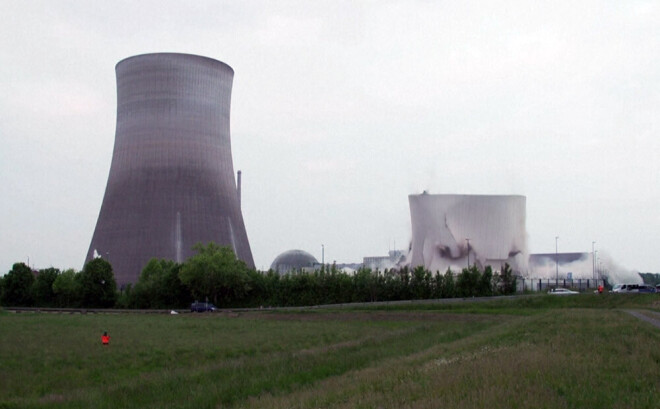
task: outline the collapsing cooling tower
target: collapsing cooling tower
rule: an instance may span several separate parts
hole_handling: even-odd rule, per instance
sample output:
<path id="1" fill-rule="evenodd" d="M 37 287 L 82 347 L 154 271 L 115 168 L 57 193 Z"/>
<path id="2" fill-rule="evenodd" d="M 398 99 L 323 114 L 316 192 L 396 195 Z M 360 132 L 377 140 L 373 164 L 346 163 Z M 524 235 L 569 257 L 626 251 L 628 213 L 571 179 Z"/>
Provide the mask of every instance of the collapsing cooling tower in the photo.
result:
<path id="1" fill-rule="evenodd" d="M 505 262 L 510 264 L 515 271 L 525 270 L 527 262 L 526 237 L 526 200 L 524 196 L 460 195 L 432 195 L 424 193 L 409 196 L 412 230 L 412 242 L 408 262 L 412 267 L 423 266 L 429 270 L 442 272 L 450 267 L 455 273 L 468 266 L 468 253 L 470 265 L 476 264 L 482 269 L 488 264 L 497 272 Z"/>
<path id="2" fill-rule="evenodd" d="M 117 120 L 114 150 L 106 189 L 98 220 L 86 259 L 90 260 L 96 254 L 109 260 L 112 265 L 118 285 L 136 282 L 144 266 L 153 257 L 173 260 L 180 262 L 194 254 L 192 247 L 197 242 L 207 243 L 212 241 L 221 246 L 228 246 L 251 268 L 254 264 L 240 207 L 232 161 L 230 137 L 230 106 L 233 69 L 220 61 L 195 55 L 160 53 L 135 56 L 121 61 L 116 65 L 117 85 Z"/>

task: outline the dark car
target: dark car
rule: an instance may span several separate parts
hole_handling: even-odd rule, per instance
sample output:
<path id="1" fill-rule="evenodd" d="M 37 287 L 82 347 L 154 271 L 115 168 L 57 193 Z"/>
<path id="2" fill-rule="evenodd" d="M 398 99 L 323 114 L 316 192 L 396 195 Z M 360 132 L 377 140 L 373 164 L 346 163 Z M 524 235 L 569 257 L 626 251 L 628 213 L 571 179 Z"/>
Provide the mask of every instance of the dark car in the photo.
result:
<path id="1" fill-rule="evenodd" d="M 216 311 L 217 307 L 211 303 L 201 302 L 195 302 L 191 304 L 191 312 L 199 312 Z"/>

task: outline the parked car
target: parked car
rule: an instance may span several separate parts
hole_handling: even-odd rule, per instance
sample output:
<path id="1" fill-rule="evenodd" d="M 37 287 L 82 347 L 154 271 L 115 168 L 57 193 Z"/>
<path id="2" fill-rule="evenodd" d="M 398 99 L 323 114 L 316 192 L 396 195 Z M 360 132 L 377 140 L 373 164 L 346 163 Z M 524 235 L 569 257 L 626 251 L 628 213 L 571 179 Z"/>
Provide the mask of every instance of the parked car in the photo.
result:
<path id="1" fill-rule="evenodd" d="M 572 295 L 579 294 L 579 292 L 574 291 L 564 288 L 552 288 L 548 293 L 548 294 L 555 295 Z"/>
<path id="2" fill-rule="evenodd" d="M 205 312 L 209 311 L 212 312 L 217 310 L 217 308 L 214 304 L 210 303 L 202 302 L 193 302 L 191 305 L 191 312 Z"/>

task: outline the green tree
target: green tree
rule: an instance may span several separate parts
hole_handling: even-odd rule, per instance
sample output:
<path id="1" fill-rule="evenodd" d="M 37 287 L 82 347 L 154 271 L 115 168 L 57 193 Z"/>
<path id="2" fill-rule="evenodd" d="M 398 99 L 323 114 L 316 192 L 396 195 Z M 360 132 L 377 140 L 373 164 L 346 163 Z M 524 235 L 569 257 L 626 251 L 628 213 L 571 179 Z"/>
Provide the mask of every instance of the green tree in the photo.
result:
<path id="1" fill-rule="evenodd" d="M 344 272 L 326 270 L 325 272 L 319 271 L 315 273 L 318 277 L 319 287 L 321 294 L 320 300 L 324 303 L 343 303 L 350 302 L 357 297 L 354 277 Z M 364 289 L 366 295 L 370 293 L 369 284 L 365 283 Z"/>
<path id="2" fill-rule="evenodd" d="M 247 273 L 249 285 L 249 290 L 245 302 L 242 306 L 247 307 L 258 307 L 268 305 L 268 283 L 267 276 L 268 275 L 253 269 L 248 269 Z"/>
<path id="3" fill-rule="evenodd" d="M 118 308 L 124 309 L 139 308 L 135 299 L 133 292 L 133 283 L 127 283 L 121 287 L 115 303 L 115 307 Z"/>
<path id="4" fill-rule="evenodd" d="M 199 242 L 193 248 L 198 253 L 187 260 L 182 267 L 179 275 L 182 283 L 188 287 L 194 298 L 201 301 L 211 300 L 216 306 L 229 306 L 235 303 L 240 303 L 250 290 L 247 272 L 248 268 L 243 261 L 237 259 L 232 250 L 227 247 L 221 247 L 212 242 L 205 246 Z"/>
<path id="5" fill-rule="evenodd" d="M 508 263 L 505 263 L 501 270 L 500 277 L 500 292 L 505 295 L 515 294 L 516 290 L 516 284 L 517 279 Z"/>
<path id="6" fill-rule="evenodd" d="M 152 308 L 157 309 L 182 307 L 188 304 L 190 295 L 186 288 L 182 283 L 179 277 L 179 273 L 182 265 L 170 260 L 152 258 L 147 264 L 142 271 L 138 281 L 135 285 L 128 293 L 129 304 L 133 307 L 140 308 Z"/>
<path id="7" fill-rule="evenodd" d="M 479 296 L 493 296 L 493 274 L 491 266 L 487 265 L 484 270 L 479 279 L 477 292 Z"/>
<path id="8" fill-rule="evenodd" d="M 398 299 L 405 300 L 410 299 L 410 272 L 408 266 L 405 266 L 398 271 L 398 279 L 400 280 L 398 288 L 399 293 L 398 294 Z"/>
<path id="9" fill-rule="evenodd" d="M 42 307 L 51 307 L 56 305 L 56 297 L 53 288 L 53 284 L 59 275 L 61 270 L 51 267 L 49 268 L 39 270 L 37 277 L 32 286 L 32 292 L 34 300 L 34 305 Z"/>
<path id="10" fill-rule="evenodd" d="M 443 277 L 442 283 L 441 298 L 451 298 L 456 297 L 456 292 L 454 275 L 450 268 L 448 267 Z"/>
<path id="11" fill-rule="evenodd" d="M 430 298 L 441 298 L 442 296 L 443 278 L 444 278 L 442 274 L 437 270 L 436 271 L 432 278 L 431 287 L 431 293 Z"/>
<path id="12" fill-rule="evenodd" d="M 656 274 L 648 272 L 649 273 L 642 273 L 640 272 L 639 274 L 645 284 L 649 284 L 653 286 L 660 284 L 660 274 Z"/>
<path id="13" fill-rule="evenodd" d="M 104 259 L 99 257 L 91 260 L 86 263 L 81 273 L 77 275 L 79 286 L 81 302 L 83 307 L 92 307 L 108 308 L 114 306 L 117 298 L 117 288 L 111 264 Z"/>
<path id="14" fill-rule="evenodd" d="M 425 269 L 425 267 L 420 265 L 414 268 L 411 273 L 410 286 L 410 293 L 413 299 L 425 299 L 429 298 L 431 292 L 430 289 L 431 274 L 429 270 Z"/>
<path id="15" fill-rule="evenodd" d="M 72 269 L 68 269 L 58 275 L 54 281 L 52 286 L 55 299 L 55 305 L 59 307 L 78 307 L 80 298 L 79 283 L 77 279 L 77 273 Z"/>
<path id="16" fill-rule="evenodd" d="M 456 284 L 457 295 L 460 297 L 473 297 L 478 295 L 478 288 L 481 274 L 475 264 L 468 268 L 464 268 L 458 277 Z"/>
<path id="17" fill-rule="evenodd" d="M 35 280 L 33 272 L 26 264 L 21 262 L 22 263 L 15 263 L 10 271 L 5 276 L 3 282 L 2 305 L 9 306 L 31 306 L 33 302 L 32 291 L 32 286 Z"/>
<path id="18" fill-rule="evenodd" d="M 404 288 L 404 283 L 401 277 L 401 272 L 397 269 L 393 268 L 391 269 L 386 269 L 383 273 L 381 277 L 379 277 L 379 293 L 381 296 L 380 300 L 385 301 L 392 301 L 404 299 L 404 296 L 407 292 L 407 288 Z"/>
<path id="19" fill-rule="evenodd" d="M 271 269 L 263 276 L 264 280 L 264 288 L 263 293 L 262 300 L 259 305 L 268 306 L 277 306 L 282 305 L 281 300 L 281 285 L 280 281 L 281 277 L 280 274 Z"/>
<path id="20" fill-rule="evenodd" d="M 349 302 L 366 302 L 370 301 L 370 281 L 371 269 L 363 267 L 357 270 L 351 277 L 351 283 L 347 290 L 349 299 Z"/>
<path id="21" fill-rule="evenodd" d="M 315 305 L 319 303 L 319 300 L 317 296 L 317 281 L 315 275 L 302 271 L 292 272 L 289 274 L 290 284 L 290 295 L 292 296 L 293 300 L 291 305 L 301 306 L 302 305 Z"/>

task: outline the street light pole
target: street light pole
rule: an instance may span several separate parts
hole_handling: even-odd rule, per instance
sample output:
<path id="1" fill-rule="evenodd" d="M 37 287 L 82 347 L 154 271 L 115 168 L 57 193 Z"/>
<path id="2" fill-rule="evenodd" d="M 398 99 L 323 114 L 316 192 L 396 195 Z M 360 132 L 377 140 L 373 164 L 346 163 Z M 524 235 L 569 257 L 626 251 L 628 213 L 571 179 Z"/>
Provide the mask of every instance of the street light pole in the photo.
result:
<path id="1" fill-rule="evenodd" d="M 598 263 L 599 263 L 598 252 L 599 251 L 595 250 L 594 255 L 594 259 L 595 271 L 596 279 L 598 282 L 599 278 Z"/>
<path id="2" fill-rule="evenodd" d="M 556 242 L 556 263 L 556 282 L 555 284 L 557 288 L 558 286 L 558 238 L 560 237 L 556 236 L 555 238 Z"/>
<path id="3" fill-rule="evenodd" d="M 592 275 L 594 280 L 596 280 L 595 267 L 595 241 L 592 241 Z"/>

